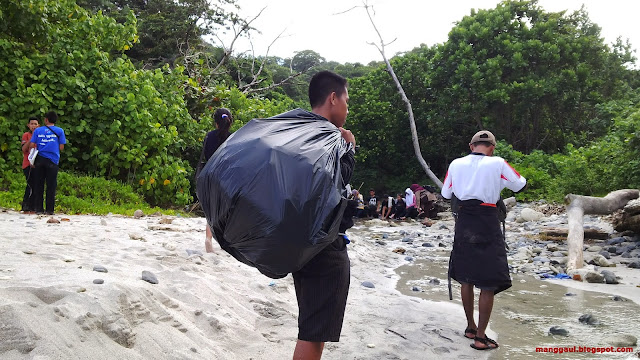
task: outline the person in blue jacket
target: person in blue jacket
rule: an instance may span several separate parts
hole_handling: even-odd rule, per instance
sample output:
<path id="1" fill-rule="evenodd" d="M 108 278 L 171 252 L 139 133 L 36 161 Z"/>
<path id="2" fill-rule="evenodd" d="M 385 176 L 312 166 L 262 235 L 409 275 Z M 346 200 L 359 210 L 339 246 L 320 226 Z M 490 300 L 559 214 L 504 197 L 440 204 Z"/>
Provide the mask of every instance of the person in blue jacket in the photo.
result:
<path id="1" fill-rule="evenodd" d="M 55 199 L 57 184 L 58 165 L 60 160 L 60 153 L 64 148 L 66 141 L 64 130 L 59 127 L 55 126 L 59 116 L 53 110 L 44 115 L 44 126 L 38 128 L 33 131 L 30 147 L 37 148 L 38 152 L 34 166 L 34 186 L 35 208 L 36 214 L 40 214 L 45 213 L 49 215 L 53 215 L 55 206 Z M 46 208 L 43 206 L 45 183 L 46 185 Z"/>

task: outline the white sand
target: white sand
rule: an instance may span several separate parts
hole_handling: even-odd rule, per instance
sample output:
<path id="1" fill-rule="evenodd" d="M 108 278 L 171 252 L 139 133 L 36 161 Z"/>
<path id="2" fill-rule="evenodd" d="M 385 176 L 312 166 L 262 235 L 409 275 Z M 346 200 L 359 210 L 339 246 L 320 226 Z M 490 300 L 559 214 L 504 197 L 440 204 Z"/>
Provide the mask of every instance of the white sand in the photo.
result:
<path id="1" fill-rule="evenodd" d="M 217 247 L 214 254 L 204 254 L 204 218 L 175 218 L 172 224 L 160 224 L 161 217 L 130 218 L 115 216 L 54 216 L 69 219 L 58 224 L 47 224 L 48 218 L 10 212 L 0 212 L 0 359 L 291 359 L 297 335 L 297 307 L 292 277 L 272 281 L 254 269 L 240 263 Z M 352 263 L 351 285 L 341 341 L 326 344 L 323 359 L 380 359 L 485 358 L 490 354 L 471 349 L 461 333 L 466 324 L 461 307 L 453 303 L 432 302 L 402 295 L 394 288 L 399 278 L 393 270 L 404 262 L 404 255 L 399 255 L 361 235 L 353 235 L 349 250 Z M 153 285 L 140 279 L 144 269 L 157 275 L 160 284 Z M 108 268 L 108 274 L 92 271 L 97 264 Z M 375 283 L 374 290 L 361 286 L 362 280 Z M 187 256 L 187 249 L 201 251 L 203 255 Z M 93 279 L 104 279 L 104 284 L 94 284 Z"/>

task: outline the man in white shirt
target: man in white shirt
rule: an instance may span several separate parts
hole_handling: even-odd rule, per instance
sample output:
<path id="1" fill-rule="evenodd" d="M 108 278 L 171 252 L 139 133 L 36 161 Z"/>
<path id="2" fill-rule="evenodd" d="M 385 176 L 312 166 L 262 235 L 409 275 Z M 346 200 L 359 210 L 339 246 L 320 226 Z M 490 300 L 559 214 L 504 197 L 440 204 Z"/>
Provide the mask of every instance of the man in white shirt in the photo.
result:
<path id="1" fill-rule="evenodd" d="M 491 132 L 484 130 L 476 133 L 472 138 L 470 144 L 471 154 L 455 160 L 450 164 L 441 193 L 444 198 L 452 199 L 452 210 L 456 219 L 454 242 L 449 268 L 449 276 L 461 284 L 461 296 L 468 324 L 464 336 L 475 341 L 470 346 L 479 350 L 497 349 L 498 343 L 487 337 L 485 333 L 492 310 L 494 295 L 511 287 L 505 244 L 501 230 L 496 204 L 499 200 L 502 189 L 507 188 L 515 192 L 523 191 L 527 181 L 503 159 L 493 155 L 496 143 L 495 137 Z M 474 319 L 474 286 L 481 289 L 478 305 L 479 309 L 479 317 L 477 326 Z"/>

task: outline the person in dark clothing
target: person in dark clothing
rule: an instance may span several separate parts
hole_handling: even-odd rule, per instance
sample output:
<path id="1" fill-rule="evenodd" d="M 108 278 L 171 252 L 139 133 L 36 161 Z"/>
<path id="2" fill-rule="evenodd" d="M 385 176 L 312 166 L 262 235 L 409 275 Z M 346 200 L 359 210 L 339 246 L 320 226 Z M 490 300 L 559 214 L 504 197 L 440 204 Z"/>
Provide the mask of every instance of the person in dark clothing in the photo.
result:
<path id="1" fill-rule="evenodd" d="M 353 200 L 344 215 L 339 229 L 340 234 L 336 240 L 325 248 L 298 271 L 293 273 L 294 282 L 299 309 L 298 325 L 299 329 L 298 338 L 294 352 L 293 359 L 321 359 L 325 341 L 339 341 L 346 304 L 350 279 L 350 263 L 346 247 L 348 240 L 344 232 L 353 225 Z M 322 71 L 313 76 L 309 85 L 309 99 L 313 114 L 326 119 L 339 129 L 348 147 L 344 155 L 340 158 L 341 172 L 343 184 L 349 183 L 355 163 L 355 138 L 349 130 L 344 129 L 348 112 L 348 95 L 346 79 L 330 71 Z"/>
<path id="2" fill-rule="evenodd" d="M 214 113 L 214 118 L 216 129 L 207 133 L 203 141 L 203 147 L 196 171 L 196 179 L 209 159 L 226 139 L 230 136 L 230 127 L 233 120 L 231 113 L 227 108 L 219 108 Z M 205 251 L 208 252 L 213 252 L 212 238 L 213 238 L 212 232 L 208 224 L 206 226 Z"/>
<path id="3" fill-rule="evenodd" d="M 479 350 L 493 349 L 498 347 L 497 342 L 487 337 L 485 333 L 492 310 L 494 295 L 511 287 L 506 251 L 496 204 L 499 200 L 501 190 L 506 187 L 515 192 L 522 191 L 526 185 L 526 179 L 518 174 L 503 158 L 492 156 L 496 143 L 494 135 L 484 129 L 473 136 L 470 143 L 471 154 L 455 160 L 450 164 L 441 192 L 443 198 L 452 199 L 452 211 L 456 220 L 453 246 L 449 266 L 449 277 L 461 283 L 461 297 L 467 321 L 467 327 L 464 332 L 464 336 L 475 341 L 470 346 Z M 478 325 L 474 319 L 474 286 L 480 289 Z"/>
<path id="4" fill-rule="evenodd" d="M 407 213 L 406 204 L 406 203 L 403 197 L 404 194 L 398 193 L 397 197 L 390 216 L 391 219 L 396 219 L 396 220 L 405 218 Z"/>
<path id="5" fill-rule="evenodd" d="M 370 188 L 369 193 L 369 198 L 367 199 L 366 212 L 367 217 L 372 218 L 377 218 L 379 213 L 378 213 L 380 205 L 379 199 L 376 197 L 375 190 Z"/>

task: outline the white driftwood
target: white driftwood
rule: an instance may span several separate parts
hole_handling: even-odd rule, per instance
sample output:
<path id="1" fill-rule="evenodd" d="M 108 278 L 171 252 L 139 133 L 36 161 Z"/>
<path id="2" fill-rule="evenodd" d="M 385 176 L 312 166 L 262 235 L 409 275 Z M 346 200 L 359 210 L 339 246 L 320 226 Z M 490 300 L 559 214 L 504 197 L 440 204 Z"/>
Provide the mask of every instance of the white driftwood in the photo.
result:
<path id="1" fill-rule="evenodd" d="M 578 269 L 583 267 L 583 247 L 584 239 L 583 216 L 586 214 L 598 214 L 603 215 L 610 214 L 617 210 L 621 209 L 631 200 L 640 197 L 640 191 L 636 189 L 624 189 L 611 192 L 602 198 L 569 194 L 565 197 L 565 201 L 568 205 L 567 210 L 569 231 L 567 236 L 568 246 L 568 258 L 567 269 Z"/>

